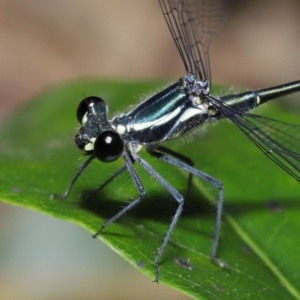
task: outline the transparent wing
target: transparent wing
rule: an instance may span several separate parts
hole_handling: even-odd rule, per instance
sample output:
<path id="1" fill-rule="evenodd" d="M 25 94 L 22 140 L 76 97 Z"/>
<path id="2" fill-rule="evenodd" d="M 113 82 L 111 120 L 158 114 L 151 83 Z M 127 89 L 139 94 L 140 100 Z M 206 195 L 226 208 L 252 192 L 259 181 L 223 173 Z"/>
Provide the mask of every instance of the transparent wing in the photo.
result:
<path id="1" fill-rule="evenodd" d="M 232 5 L 233 0 L 159 0 L 162 11 L 174 41 L 183 61 L 187 74 L 191 73 L 196 75 L 198 81 L 210 81 L 211 77 L 209 59 L 208 48 L 211 41 L 217 34 L 228 16 Z"/>
<path id="2" fill-rule="evenodd" d="M 283 122 L 266 117 L 261 116 L 238 111 L 223 103 L 219 100 L 217 100 L 218 104 L 218 109 L 223 116 L 229 118 L 253 143 L 267 156 L 283 169 L 297 180 L 300 181 L 300 126 L 294 124 Z"/>

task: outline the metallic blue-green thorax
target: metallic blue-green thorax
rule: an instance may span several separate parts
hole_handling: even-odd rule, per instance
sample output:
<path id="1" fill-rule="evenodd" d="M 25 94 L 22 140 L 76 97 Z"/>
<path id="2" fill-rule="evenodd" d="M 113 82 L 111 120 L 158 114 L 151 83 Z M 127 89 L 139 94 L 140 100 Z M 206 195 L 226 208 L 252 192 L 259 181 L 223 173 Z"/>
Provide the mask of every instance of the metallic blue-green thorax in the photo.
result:
<path id="1" fill-rule="evenodd" d="M 127 136 L 131 141 L 136 141 L 141 144 L 146 144 L 157 143 L 180 136 L 206 120 L 208 116 L 208 112 L 206 106 L 192 92 L 184 77 L 174 84 L 166 88 L 157 94 L 147 99 L 127 114 L 112 120 L 112 124 L 116 127 L 120 124 L 126 124 Z M 193 101 L 194 97 L 198 99 L 198 102 Z"/>

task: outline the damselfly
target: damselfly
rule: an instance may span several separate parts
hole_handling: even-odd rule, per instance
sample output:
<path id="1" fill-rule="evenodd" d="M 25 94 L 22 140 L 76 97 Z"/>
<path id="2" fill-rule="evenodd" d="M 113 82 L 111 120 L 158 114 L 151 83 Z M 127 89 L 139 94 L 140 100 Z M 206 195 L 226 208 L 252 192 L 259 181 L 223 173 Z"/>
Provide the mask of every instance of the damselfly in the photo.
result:
<path id="1" fill-rule="evenodd" d="M 218 190 L 215 227 L 211 253 L 211 259 L 215 261 L 219 237 L 223 200 L 223 187 L 221 181 L 193 167 L 193 162 L 188 158 L 161 145 L 166 141 L 181 137 L 196 128 L 213 121 L 228 118 L 266 155 L 293 177 L 300 182 L 300 142 L 299 138 L 300 126 L 295 125 L 248 113 L 252 109 L 276 98 L 300 91 L 300 81 L 288 83 L 279 86 L 220 97 L 216 97 L 210 94 L 211 79 L 208 49 L 211 41 L 216 35 L 228 16 L 232 0 L 159 0 L 162 12 L 185 67 L 186 74 L 176 82 L 149 98 L 127 113 L 116 116 L 110 120 L 107 119 L 107 107 L 104 101 L 97 97 L 88 97 L 82 100 L 78 107 L 77 118 L 81 126 L 75 137 L 75 143 L 89 158 L 77 171 L 62 198 L 66 200 L 74 183 L 94 158 L 106 163 L 112 162 L 121 157 L 125 164 L 96 190 L 99 191 L 125 170 L 129 171 L 139 194 L 139 196 L 105 222 L 95 234 L 95 238 L 106 226 L 118 219 L 138 204 L 145 197 L 145 190 L 139 176 L 135 170 L 134 163 L 138 163 L 168 191 L 178 204 L 175 214 L 154 259 L 155 274 L 155 282 L 159 280 L 159 262 L 173 230 L 183 210 L 184 197 L 144 159 L 138 154 L 143 146 L 151 156 L 185 171 L 189 174 L 188 189 L 191 184 L 192 176 L 196 176 L 215 186 Z"/>

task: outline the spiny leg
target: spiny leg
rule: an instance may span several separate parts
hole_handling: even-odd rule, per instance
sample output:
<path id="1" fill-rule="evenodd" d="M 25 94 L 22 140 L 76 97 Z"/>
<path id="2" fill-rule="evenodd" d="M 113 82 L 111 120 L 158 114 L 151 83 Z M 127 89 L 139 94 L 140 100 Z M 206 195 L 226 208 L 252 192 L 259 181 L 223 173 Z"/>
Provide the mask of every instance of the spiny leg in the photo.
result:
<path id="1" fill-rule="evenodd" d="M 55 193 L 51 194 L 50 199 L 57 198 L 61 198 L 59 199 L 65 200 L 68 196 L 73 186 L 79 177 L 91 162 L 95 157 L 96 156 L 92 155 L 88 158 L 89 159 L 82 164 L 74 175 L 64 194 L 62 195 L 57 194 Z"/>
<path id="2" fill-rule="evenodd" d="M 124 171 L 128 168 L 126 163 L 125 165 L 121 167 L 112 175 L 103 183 L 91 194 L 89 198 L 92 198 L 100 191 Z M 134 161 L 130 153 L 128 154 L 130 161 L 131 159 L 132 164 L 134 164 Z"/>
<path id="3" fill-rule="evenodd" d="M 181 161 L 192 167 L 194 166 L 194 162 L 189 158 L 185 156 L 180 153 L 174 151 L 163 146 L 158 146 L 155 150 L 166 154 L 176 158 Z M 192 182 L 193 175 L 192 173 L 188 173 L 188 183 L 186 195 L 185 200 L 186 203 L 186 200 L 190 199 L 190 197 Z"/>
<path id="4" fill-rule="evenodd" d="M 132 153 L 134 160 L 138 162 L 145 170 L 149 172 L 149 174 L 153 176 L 161 185 L 167 189 L 167 190 L 173 197 L 178 203 L 179 205 L 169 227 L 162 244 L 158 250 L 154 260 L 155 273 L 156 273 L 154 282 L 158 283 L 159 277 L 159 268 L 158 264 L 159 260 L 162 255 L 167 244 L 170 238 L 172 232 L 182 212 L 183 208 L 184 200 L 181 194 L 172 186 L 160 175 L 144 160 L 141 157 L 134 153 Z"/>
<path id="5" fill-rule="evenodd" d="M 151 155 L 163 161 L 182 169 L 210 183 L 215 186 L 219 190 L 218 195 L 217 206 L 215 226 L 212 245 L 211 253 L 210 255 L 212 260 L 216 262 L 220 265 L 224 266 L 224 263 L 217 259 L 216 255 L 219 239 L 221 223 L 222 212 L 223 208 L 223 187 L 222 182 L 203 172 L 202 172 L 195 168 L 183 162 L 178 160 L 172 156 L 165 152 L 166 154 L 154 150 L 149 152 Z"/>
<path id="6" fill-rule="evenodd" d="M 93 236 L 95 238 L 100 234 L 103 229 L 111 223 L 117 220 L 118 219 L 130 210 L 135 206 L 144 198 L 145 194 L 145 190 L 138 175 L 137 174 L 133 166 L 133 163 L 129 155 L 125 152 L 122 155 L 125 161 L 126 165 L 119 169 L 117 172 L 122 172 L 124 168 L 128 168 L 129 172 L 133 179 L 134 183 L 138 190 L 139 196 L 139 197 L 125 207 L 115 215 L 107 220 L 105 222 L 100 228 Z"/>
<path id="7" fill-rule="evenodd" d="M 100 191 L 112 181 L 124 171 L 127 169 L 127 166 L 125 165 L 121 167 L 112 175 L 103 183 L 95 190 L 89 195 L 87 200 L 94 198 Z"/>
<path id="8" fill-rule="evenodd" d="M 132 154 L 133 158 L 146 170 L 167 189 L 179 204 L 179 205 L 174 216 L 161 246 L 158 250 L 157 254 L 154 260 L 154 264 L 156 274 L 154 282 L 158 282 L 159 276 L 159 271 L 158 262 L 170 238 L 172 232 L 182 212 L 183 202 L 183 197 L 162 177 L 145 161 L 136 154 Z M 139 192 L 140 196 L 128 205 L 118 213 L 114 216 L 105 222 L 93 237 L 96 237 L 106 226 L 115 221 L 139 203 L 143 199 L 145 195 L 145 191 L 143 186 L 134 168 L 131 160 L 126 151 L 123 155 L 127 167 L 130 173 Z"/>

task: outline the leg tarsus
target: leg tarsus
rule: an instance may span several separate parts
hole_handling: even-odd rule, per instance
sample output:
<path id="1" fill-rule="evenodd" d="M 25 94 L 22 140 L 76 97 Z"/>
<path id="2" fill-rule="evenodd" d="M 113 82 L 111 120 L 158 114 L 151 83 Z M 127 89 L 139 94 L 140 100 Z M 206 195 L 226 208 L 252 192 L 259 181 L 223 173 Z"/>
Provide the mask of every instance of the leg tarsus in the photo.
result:
<path id="1" fill-rule="evenodd" d="M 153 284 L 155 281 L 158 285 L 159 281 L 159 272 L 160 274 L 159 269 L 158 263 L 156 263 L 154 262 L 155 275 L 155 279 L 153 280 Z"/>
<path id="2" fill-rule="evenodd" d="M 226 270 L 231 271 L 231 269 L 229 265 L 223 261 L 217 258 L 211 258 L 212 262 L 219 266 L 220 267 L 226 269 Z"/>
<path id="3" fill-rule="evenodd" d="M 55 198 L 59 198 L 62 200 L 66 200 L 73 186 L 79 177 L 91 162 L 95 157 L 94 155 L 91 155 L 79 168 L 74 175 L 65 192 L 63 195 L 55 194 L 57 193 L 52 193 L 50 196 L 50 200 L 51 200 Z"/>

